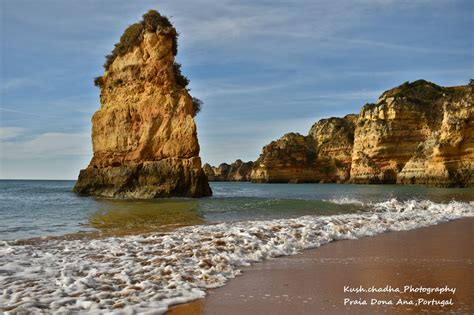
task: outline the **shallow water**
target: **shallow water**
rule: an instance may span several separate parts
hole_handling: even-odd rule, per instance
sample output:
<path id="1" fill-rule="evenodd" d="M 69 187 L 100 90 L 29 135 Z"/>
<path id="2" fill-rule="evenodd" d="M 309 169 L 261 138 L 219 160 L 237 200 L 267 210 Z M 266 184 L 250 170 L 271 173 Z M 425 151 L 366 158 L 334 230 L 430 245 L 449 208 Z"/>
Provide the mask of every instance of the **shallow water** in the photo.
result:
<path id="1" fill-rule="evenodd" d="M 385 201 L 392 198 L 403 201 L 413 199 L 444 203 L 454 200 L 468 202 L 474 200 L 474 189 L 450 189 L 430 188 L 419 186 L 371 185 L 303 184 L 210 183 L 214 193 L 212 198 L 194 199 L 172 199 L 131 201 L 98 199 L 78 196 L 71 192 L 75 181 L 19 181 L 1 180 L 0 185 L 0 240 L 25 239 L 44 236 L 61 235 L 72 233 L 100 232 L 109 235 L 120 235 L 169 230 L 180 226 L 210 223 L 288 218 L 306 215 L 328 215 L 366 211 L 364 204 Z"/>
<path id="2" fill-rule="evenodd" d="M 27 313 L 55 312 L 64 313 L 76 312 L 133 314 L 139 312 L 165 312 L 169 306 L 205 296 L 206 289 L 221 286 L 240 273 L 239 267 L 282 255 L 291 255 L 308 248 L 314 248 L 335 240 L 360 238 L 390 231 L 408 230 L 461 218 L 474 216 L 473 189 L 437 189 L 413 186 L 367 186 L 306 184 L 302 185 L 231 183 L 213 183 L 214 197 L 201 199 L 166 199 L 151 201 L 138 200 L 134 201 L 107 200 L 79 197 L 70 192 L 74 181 L 1 181 L 0 239 L 23 239 L 38 236 L 58 235 L 82 231 L 90 237 L 64 237 L 17 241 L 0 241 L 0 289 L 1 311 Z"/>
<path id="3" fill-rule="evenodd" d="M 182 227 L 166 233 L 92 239 L 47 239 L 41 242 L 0 242 L 0 285 L 3 289 L 0 298 L 3 302 L 1 311 L 17 313 L 44 312 L 74 313 L 78 312 L 134 314 L 138 312 L 165 312 L 170 305 L 204 297 L 207 289 L 221 286 L 240 273 L 239 267 L 282 255 L 292 255 L 308 248 L 315 248 L 334 240 L 355 239 L 391 231 L 407 230 L 436 224 L 474 215 L 474 206 L 464 202 L 436 203 L 429 201 L 399 201 L 392 199 L 388 201 L 367 205 L 370 211 L 326 216 L 303 216 L 297 218 L 238 222 Z"/>

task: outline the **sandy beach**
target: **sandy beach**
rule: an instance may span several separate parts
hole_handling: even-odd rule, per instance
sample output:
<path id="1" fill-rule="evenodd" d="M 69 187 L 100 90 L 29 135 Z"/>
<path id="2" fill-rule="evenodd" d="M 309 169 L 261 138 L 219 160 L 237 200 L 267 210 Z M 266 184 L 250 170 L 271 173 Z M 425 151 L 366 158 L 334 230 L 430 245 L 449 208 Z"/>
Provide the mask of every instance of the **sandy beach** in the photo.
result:
<path id="1" fill-rule="evenodd" d="M 208 291 L 207 297 L 190 303 L 175 306 L 167 313 L 172 315 L 191 314 L 356 314 L 382 313 L 395 314 L 414 313 L 441 313 L 454 312 L 458 314 L 471 314 L 474 310 L 474 233 L 474 218 L 466 218 L 434 226 L 401 232 L 392 232 L 356 240 L 337 241 L 297 255 L 272 259 L 243 269 L 243 275 L 232 280 L 223 287 Z"/>

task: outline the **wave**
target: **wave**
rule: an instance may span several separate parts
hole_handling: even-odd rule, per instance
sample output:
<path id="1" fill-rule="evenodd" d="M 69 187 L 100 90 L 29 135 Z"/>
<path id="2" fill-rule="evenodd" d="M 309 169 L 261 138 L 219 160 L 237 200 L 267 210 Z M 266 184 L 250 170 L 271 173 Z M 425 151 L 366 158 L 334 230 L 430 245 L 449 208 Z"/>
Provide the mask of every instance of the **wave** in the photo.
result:
<path id="1" fill-rule="evenodd" d="M 240 273 L 239 267 L 282 255 L 292 255 L 309 248 L 315 248 L 334 240 L 356 239 L 389 231 L 409 230 L 474 215 L 474 206 L 469 203 L 455 202 L 440 204 L 422 200 L 400 201 L 393 199 L 385 202 L 373 204 L 369 212 L 323 216 L 305 216 L 297 218 L 260 221 L 249 221 L 185 227 L 168 233 L 98 239 L 59 240 L 55 239 L 29 245 L 6 241 L 0 243 L 0 287 L 5 288 L 0 296 L 4 312 L 43 312 L 47 311 L 109 313 L 113 312 L 130 313 L 151 311 L 164 313 L 170 305 L 204 297 L 207 289 L 221 286 Z"/>
<path id="2" fill-rule="evenodd" d="M 323 201 L 324 201 L 340 205 L 352 204 L 357 205 L 364 205 L 364 202 L 358 200 L 354 198 L 343 197 L 341 198 L 323 199 Z"/>

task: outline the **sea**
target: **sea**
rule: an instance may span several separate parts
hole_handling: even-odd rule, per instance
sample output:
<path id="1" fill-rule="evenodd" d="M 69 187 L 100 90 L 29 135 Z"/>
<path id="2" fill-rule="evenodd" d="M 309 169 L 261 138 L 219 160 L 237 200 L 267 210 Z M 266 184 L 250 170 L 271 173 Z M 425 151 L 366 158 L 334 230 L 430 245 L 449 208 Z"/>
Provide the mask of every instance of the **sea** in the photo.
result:
<path id="1" fill-rule="evenodd" d="M 116 200 L 78 196 L 72 192 L 75 181 L 0 180 L 0 291 L 1 311 L 6 313 L 29 312 L 69 312 L 133 314 L 139 312 L 165 313 L 170 305 L 204 297 L 207 289 L 221 286 L 239 274 L 242 267 L 284 255 L 292 255 L 336 240 L 361 238 L 391 231 L 407 230 L 436 224 L 474 215 L 474 189 L 432 188 L 420 186 L 323 184 L 256 184 L 245 182 L 212 182 L 213 197 L 199 199 L 173 198 L 153 200 Z"/>

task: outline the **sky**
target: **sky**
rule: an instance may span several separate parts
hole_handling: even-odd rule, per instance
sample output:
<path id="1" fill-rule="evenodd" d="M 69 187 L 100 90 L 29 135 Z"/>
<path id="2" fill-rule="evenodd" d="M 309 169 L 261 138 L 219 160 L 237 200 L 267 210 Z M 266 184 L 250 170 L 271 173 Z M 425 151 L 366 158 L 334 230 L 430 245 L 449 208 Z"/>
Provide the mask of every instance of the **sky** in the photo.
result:
<path id="1" fill-rule="evenodd" d="M 191 94 L 204 102 L 203 109 L 196 118 L 202 161 L 215 165 L 240 159 L 245 161 L 257 159 L 263 146 L 289 132 L 307 133 L 313 123 L 322 118 L 357 113 L 365 103 L 375 102 L 382 92 L 405 82 L 423 79 L 445 86 L 466 84 L 474 75 L 474 0 L 295 0 L 291 1 L 249 0 L 172 0 L 166 1 L 128 0 L 0 0 L 0 179 L 76 179 L 80 169 L 85 168 L 92 157 L 90 116 L 99 108 L 99 90 L 93 84 L 93 78 L 102 74 L 104 59 L 127 26 L 139 20 L 146 11 L 154 9 L 169 17 L 180 34 L 177 61 L 182 64 L 182 71 L 190 80 Z"/>

